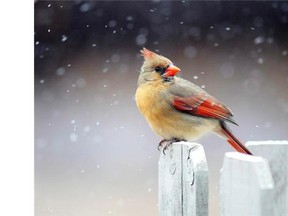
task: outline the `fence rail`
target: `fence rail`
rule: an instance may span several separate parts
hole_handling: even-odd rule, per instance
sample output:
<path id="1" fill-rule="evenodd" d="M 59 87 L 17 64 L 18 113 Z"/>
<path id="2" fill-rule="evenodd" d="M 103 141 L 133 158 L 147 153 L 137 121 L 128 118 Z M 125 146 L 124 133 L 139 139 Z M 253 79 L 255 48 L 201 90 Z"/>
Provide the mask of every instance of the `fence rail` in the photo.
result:
<path id="1" fill-rule="evenodd" d="M 255 156 L 246 155 L 235 152 L 230 152 L 225 154 L 223 166 L 220 179 L 220 216 L 288 216 L 288 141 L 258 141 L 256 142 L 248 142 L 247 145 Z M 165 155 L 161 153 L 159 161 L 159 176 L 158 207 L 160 216 L 208 216 L 208 168 L 204 150 L 201 144 L 185 142 L 173 143 L 172 148 L 168 148 Z"/>
<path id="2" fill-rule="evenodd" d="M 220 188 L 220 215 L 225 216 L 273 216 L 273 206 L 269 204 L 273 202 L 273 191 L 274 185 L 267 160 L 260 157 L 246 155 L 235 152 L 230 152 L 225 154 L 223 167 L 221 175 Z"/>
<path id="3" fill-rule="evenodd" d="M 251 141 L 247 143 L 248 148 L 256 155 L 260 156 L 268 160 L 275 187 L 274 192 L 274 198 L 273 202 L 274 210 L 274 216 L 288 216 L 288 141 Z"/>

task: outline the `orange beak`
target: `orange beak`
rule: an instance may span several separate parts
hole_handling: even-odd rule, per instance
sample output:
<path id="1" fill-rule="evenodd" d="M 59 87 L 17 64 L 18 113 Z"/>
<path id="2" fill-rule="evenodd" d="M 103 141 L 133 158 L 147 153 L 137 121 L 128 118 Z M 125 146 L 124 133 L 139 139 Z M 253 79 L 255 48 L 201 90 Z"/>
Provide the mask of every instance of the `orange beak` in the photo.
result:
<path id="1" fill-rule="evenodd" d="M 181 70 L 179 68 L 173 65 L 170 65 L 165 71 L 165 73 L 164 73 L 166 77 L 174 76 Z"/>

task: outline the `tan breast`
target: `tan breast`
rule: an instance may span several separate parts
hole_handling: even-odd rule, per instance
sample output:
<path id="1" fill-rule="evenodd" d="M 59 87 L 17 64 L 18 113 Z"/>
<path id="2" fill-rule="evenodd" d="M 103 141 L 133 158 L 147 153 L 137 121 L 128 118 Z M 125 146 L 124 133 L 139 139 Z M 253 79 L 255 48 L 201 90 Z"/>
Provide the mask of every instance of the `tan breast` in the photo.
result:
<path id="1" fill-rule="evenodd" d="M 138 87 L 136 93 L 136 97 L 135 95 L 137 105 L 140 111 L 145 117 L 154 114 L 154 115 L 159 112 L 163 113 L 168 107 L 167 107 L 170 98 L 165 95 L 166 91 L 167 88 L 169 84 L 163 83 L 163 81 L 154 81 L 152 82 L 147 82 L 143 84 Z"/>
<path id="2" fill-rule="evenodd" d="M 155 81 L 151 82 L 147 82 L 139 86 L 136 92 L 136 103 L 140 111 L 144 116 L 154 131 L 159 134 L 160 126 L 164 120 L 165 116 L 168 112 L 170 112 L 171 107 L 169 104 L 169 97 L 165 96 L 166 90 L 169 84 L 163 83 L 163 81 Z"/>

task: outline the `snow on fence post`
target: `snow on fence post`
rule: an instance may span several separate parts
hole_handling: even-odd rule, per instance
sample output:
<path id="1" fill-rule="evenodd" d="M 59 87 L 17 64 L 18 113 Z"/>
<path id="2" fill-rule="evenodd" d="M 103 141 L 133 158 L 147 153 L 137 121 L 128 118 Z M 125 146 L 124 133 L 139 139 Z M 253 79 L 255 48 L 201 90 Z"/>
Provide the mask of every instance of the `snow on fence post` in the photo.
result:
<path id="1" fill-rule="evenodd" d="M 220 216 L 273 216 L 273 199 L 274 201 L 273 193 L 274 185 L 267 160 L 261 157 L 252 156 L 234 152 L 229 152 L 225 154 L 223 167 L 220 180 Z"/>
<path id="2" fill-rule="evenodd" d="M 254 155 L 260 156 L 268 160 L 273 180 L 274 180 L 275 196 L 274 199 L 274 216 L 288 216 L 288 141 L 249 141 L 246 145 L 251 151 Z"/>
<path id="3" fill-rule="evenodd" d="M 202 145 L 194 143 L 184 142 L 178 142 L 171 145 L 165 152 L 165 156 L 161 151 L 159 162 L 158 180 L 159 178 L 158 201 L 159 216 L 208 216 L 208 169 L 205 154 Z"/>

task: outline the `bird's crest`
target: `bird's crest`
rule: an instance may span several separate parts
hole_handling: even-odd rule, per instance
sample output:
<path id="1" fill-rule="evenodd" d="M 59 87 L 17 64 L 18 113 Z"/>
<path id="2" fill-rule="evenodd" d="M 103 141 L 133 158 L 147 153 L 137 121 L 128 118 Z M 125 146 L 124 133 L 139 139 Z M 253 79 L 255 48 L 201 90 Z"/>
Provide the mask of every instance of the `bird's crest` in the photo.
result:
<path id="1" fill-rule="evenodd" d="M 145 59 L 148 59 L 155 56 L 156 54 L 157 56 L 157 54 L 149 50 L 144 47 L 141 51 L 140 49 L 140 51 L 142 55 Z"/>

